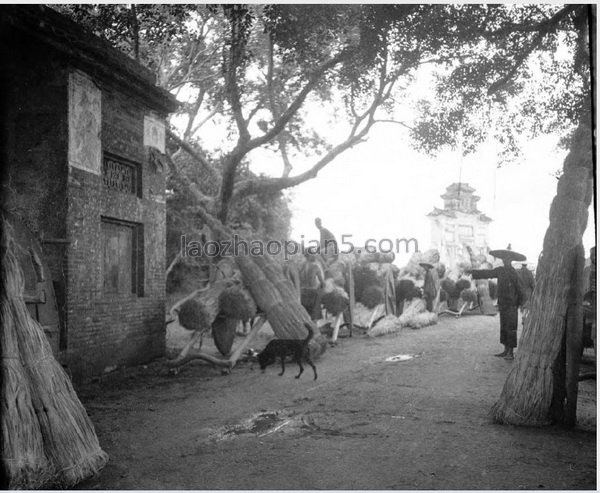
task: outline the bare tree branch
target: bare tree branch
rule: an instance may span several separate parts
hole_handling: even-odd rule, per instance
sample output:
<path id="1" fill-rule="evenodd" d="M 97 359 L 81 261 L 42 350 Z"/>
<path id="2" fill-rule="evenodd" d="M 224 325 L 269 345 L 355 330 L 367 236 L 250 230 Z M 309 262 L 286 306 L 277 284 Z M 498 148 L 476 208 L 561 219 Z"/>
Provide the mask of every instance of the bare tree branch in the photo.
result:
<path id="1" fill-rule="evenodd" d="M 349 50 L 343 50 L 337 55 L 320 66 L 310 76 L 309 80 L 286 110 L 282 114 L 280 118 L 275 123 L 263 136 L 253 139 L 248 143 L 246 153 L 269 142 L 283 130 L 285 126 L 297 112 L 304 102 L 309 93 L 314 89 L 320 80 L 321 76 L 350 56 Z"/>
<path id="2" fill-rule="evenodd" d="M 167 152 L 166 157 L 167 163 L 172 175 L 187 185 L 190 191 L 194 196 L 197 201 L 205 206 L 214 202 L 213 198 L 203 193 L 199 188 L 197 184 L 193 182 L 189 179 L 183 176 L 173 161 L 170 155 Z"/>
<path id="3" fill-rule="evenodd" d="M 280 178 L 264 178 L 252 179 L 240 182 L 236 186 L 233 195 L 235 199 L 253 194 L 274 192 L 296 186 L 308 180 L 316 177 L 321 170 L 343 152 L 363 141 L 370 129 L 376 123 L 375 114 L 377 109 L 390 94 L 399 75 L 387 79 L 387 64 L 383 63 L 380 73 L 378 88 L 369 106 L 362 114 L 357 116 L 346 140 L 333 148 L 311 168 L 303 173 L 293 176 L 284 176 Z"/>
<path id="4" fill-rule="evenodd" d="M 397 124 L 402 126 L 412 131 L 415 131 L 415 129 L 404 122 L 391 119 L 378 119 L 374 121 L 376 122 L 374 123 L 388 123 Z"/>
<path id="5" fill-rule="evenodd" d="M 175 142 L 179 146 L 204 167 L 204 169 L 208 171 L 213 179 L 217 180 L 218 176 L 213 168 L 210 164 L 201 154 L 191 147 L 191 145 L 179 138 L 174 132 L 167 128 L 166 130 L 167 136 Z"/>
<path id="6" fill-rule="evenodd" d="M 205 91 L 200 88 L 199 93 L 191 111 L 188 114 L 188 123 L 185 130 L 183 134 L 183 139 L 181 140 L 186 140 L 190 137 L 192 130 L 194 122 L 197 116 L 203 101 L 205 95 Z"/>

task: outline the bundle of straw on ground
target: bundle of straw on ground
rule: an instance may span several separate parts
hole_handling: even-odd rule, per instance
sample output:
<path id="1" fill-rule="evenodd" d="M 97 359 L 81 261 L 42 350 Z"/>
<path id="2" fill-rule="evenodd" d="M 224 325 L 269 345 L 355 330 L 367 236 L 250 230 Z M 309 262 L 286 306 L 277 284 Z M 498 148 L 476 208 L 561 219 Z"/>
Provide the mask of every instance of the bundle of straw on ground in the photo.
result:
<path id="1" fill-rule="evenodd" d="M 48 483 L 53 478 L 53 469 L 44 452 L 42 435 L 33 405 L 31 391 L 24 366 L 20 357 L 16 333 L 18 329 L 13 315 L 8 293 L 18 287 L 7 285 L 16 279 L 3 275 L 0 293 L 0 311 L 2 329 L 0 334 L 2 366 L 0 420 L 2 428 L 2 440 L 0 449 L 2 460 L 2 481 L 1 485 L 3 489 L 37 489 Z M 16 259 L 7 258 L 7 250 L 15 247 L 7 245 L 12 239 L 5 238 L 3 233 L 1 256 L 4 269 L 10 269 L 9 263 Z M 19 266 L 12 266 L 13 271 Z"/>
<path id="2" fill-rule="evenodd" d="M 403 314 L 399 317 L 400 323 L 404 326 L 415 329 L 419 329 L 423 327 L 437 323 L 437 314 L 426 311 L 426 305 L 424 300 L 419 298 L 414 298 L 405 308 Z"/>
<path id="3" fill-rule="evenodd" d="M 367 336 L 372 337 L 376 337 L 385 335 L 393 333 L 399 333 L 403 326 L 399 318 L 391 314 L 389 314 L 379 321 L 372 327 L 367 331 Z"/>
<path id="4" fill-rule="evenodd" d="M 416 287 L 413 280 L 409 279 L 400 279 L 395 282 L 396 310 L 398 316 L 402 314 L 405 300 L 410 299 L 415 296 L 416 291 Z"/>
<path id="5" fill-rule="evenodd" d="M 449 309 L 457 311 L 459 309 L 458 304 L 461 294 L 465 290 L 471 290 L 471 282 L 466 279 L 460 279 L 455 282 L 449 278 L 441 279 L 440 285 L 445 293 L 445 299 L 447 302 Z"/>
<path id="6" fill-rule="evenodd" d="M 7 296 L 1 300 L 8 309 L 2 312 L 15 327 L 19 355 L 25 370 L 25 379 L 30 389 L 31 400 L 37 420 L 37 425 L 32 422 L 23 422 L 20 426 L 30 426 L 33 434 L 39 427 L 43 443 L 44 453 L 50 464 L 49 472 L 51 477 L 47 484 L 57 487 L 69 487 L 96 473 L 106 464 L 109 456 L 101 449 L 92 424 L 74 390 L 68 376 L 52 354 L 51 348 L 39 323 L 31 317 L 23 299 L 24 284 L 21 269 L 7 239 L 11 233 L 9 225 L 3 218 L 3 247 L 7 249 L 3 259 L 4 281 Z M 3 394 L 2 399 L 11 397 Z M 13 460 L 19 457 L 8 457 Z"/>

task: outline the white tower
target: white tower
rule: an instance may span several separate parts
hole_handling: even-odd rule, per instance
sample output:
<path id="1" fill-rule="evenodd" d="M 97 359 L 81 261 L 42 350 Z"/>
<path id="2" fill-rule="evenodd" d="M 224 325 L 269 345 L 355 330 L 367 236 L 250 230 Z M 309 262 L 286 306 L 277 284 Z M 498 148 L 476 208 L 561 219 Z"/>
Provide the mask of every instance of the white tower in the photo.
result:
<path id="1" fill-rule="evenodd" d="M 440 259 L 450 270 L 454 270 L 458 263 L 463 261 L 470 262 L 470 257 L 466 247 L 471 247 L 475 255 L 487 255 L 489 240 L 489 223 L 493 220 L 477 209 L 476 203 L 481 198 L 472 194 L 476 190 L 465 183 L 454 183 L 447 187 L 446 193 L 440 196 L 444 201 L 444 209 L 435 208 L 428 215 L 431 222 L 431 248 L 437 249 L 440 254 Z"/>

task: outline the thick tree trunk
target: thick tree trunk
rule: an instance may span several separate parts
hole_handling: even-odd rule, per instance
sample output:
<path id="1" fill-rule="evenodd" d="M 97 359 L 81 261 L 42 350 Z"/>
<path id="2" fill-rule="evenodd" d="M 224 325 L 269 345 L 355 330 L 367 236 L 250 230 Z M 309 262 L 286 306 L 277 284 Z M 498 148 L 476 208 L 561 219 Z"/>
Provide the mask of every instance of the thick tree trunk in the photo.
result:
<path id="1" fill-rule="evenodd" d="M 582 236 L 587 226 L 588 212 L 593 192 L 593 179 L 592 138 L 589 114 L 579 125 L 572 143 L 571 150 L 564 163 L 564 173 L 559 181 L 556 195 L 550 209 L 550 224 L 545 236 L 542 256 L 538 264 L 536 284 L 532 299 L 531 310 L 526 320 L 514 365 L 508 376 L 499 400 L 492 409 L 494 419 L 498 422 L 519 425 L 537 426 L 552 423 L 552 416 L 550 410 L 555 386 L 554 375 L 566 375 L 564 369 L 555 367 L 563 358 L 559 357 L 563 344 L 570 292 L 575 269 L 578 269 Z M 566 389 L 564 383 L 556 382 L 558 388 Z"/>

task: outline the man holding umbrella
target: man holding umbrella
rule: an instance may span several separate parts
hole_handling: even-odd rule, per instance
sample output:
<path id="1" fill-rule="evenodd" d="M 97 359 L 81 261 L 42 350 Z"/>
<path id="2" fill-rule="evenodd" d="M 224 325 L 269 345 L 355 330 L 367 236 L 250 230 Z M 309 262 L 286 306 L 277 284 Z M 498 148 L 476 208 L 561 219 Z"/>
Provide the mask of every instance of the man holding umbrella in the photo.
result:
<path id="1" fill-rule="evenodd" d="M 497 278 L 497 296 L 500 315 L 500 341 L 504 346 L 504 351 L 495 355 L 510 360 L 514 359 L 514 349 L 517 345 L 518 308 L 523 302 L 524 298 L 520 281 L 518 274 L 512 266 L 510 262 L 517 261 L 521 262 L 526 260 L 525 256 L 519 253 L 512 251 L 510 247 L 505 250 L 491 250 L 489 254 L 503 261 L 503 266 L 492 269 L 483 269 L 469 271 L 472 275 L 473 279 L 482 279 Z"/>

